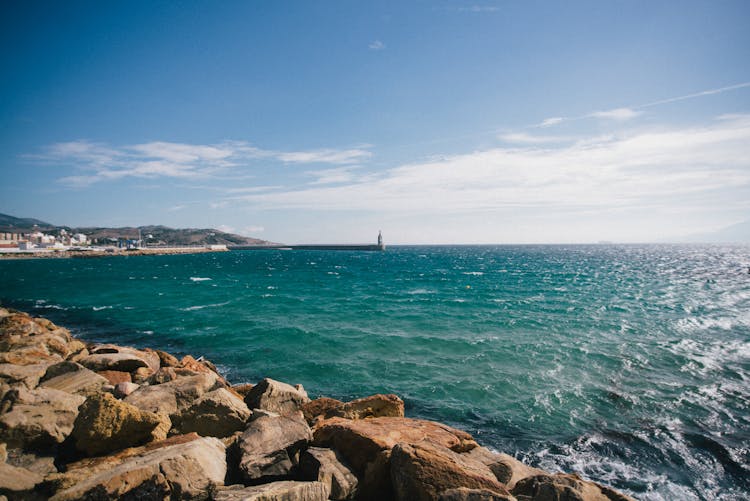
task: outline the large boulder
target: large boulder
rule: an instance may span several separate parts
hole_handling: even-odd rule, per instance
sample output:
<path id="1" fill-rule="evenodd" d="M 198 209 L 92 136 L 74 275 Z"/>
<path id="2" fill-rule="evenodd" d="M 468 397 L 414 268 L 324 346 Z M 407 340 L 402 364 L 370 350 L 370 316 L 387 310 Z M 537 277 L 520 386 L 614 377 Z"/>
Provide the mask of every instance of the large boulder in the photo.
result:
<path id="1" fill-rule="evenodd" d="M 489 467 L 499 482 L 503 483 L 510 491 L 520 479 L 535 475 L 546 474 L 543 470 L 531 467 L 516 459 L 509 455 L 502 453 L 495 453 L 483 447 L 478 447 L 464 454 L 468 457 Z"/>
<path id="2" fill-rule="evenodd" d="M 18 388 L 8 392 L 3 399 L 3 407 L 8 409 L 0 417 L 0 439 L 12 446 L 25 447 L 44 447 L 53 445 L 63 442 L 72 431 L 74 422 L 78 414 L 78 407 L 86 400 L 83 396 L 72 394 L 58 390 L 46 388 L 40 388 L 33 390 Z"/>
<path id="3" fill-rule="evenodd" d="M 133 450 L 128 450 L 116 455 L 69 466 L 69 471 L 47 480 L 51 487 L 62 486 L 50 499 L 56 501 L 116 499 L 182 499 L 201 500 L 208 499 L 214 486 L 222 484 L 226 473 L 225 448 L 221 441 L 213 437 L 201 437 L 191 434 Z"/>
<path id="4" fill-rule="evenodd" d="M 112 371 L 133 372 L 139 368 L 144 367 L 148 367 L 148 363 L 142 358 L 131 353 L 100 353 L 96 354 L 92 354 L 81 359 L 80 363 L 86 367 L 94 371 Z"/>
<path id="5" fill-rule="evenodd" d="M 112 385 L 116 385 L 122 382 L 132 382 L 132 377 L 129 372 L 119 371 L 114 371 L 107 370 L 103 371 L 98 371 L 97 374 L 105 378 Z"/>
<path id="6" fill-rule="evenodd" d="M 390 475 L 390 457 L 392 448 L 399 443 L 412 444 L 428 442 L 442 446 L 455 452 L 466 452 L 476 447 L 476 443 L 469 434 L 436 422 L 398 417 L 379 417 L 361 420 L 352 420 L 341 418 L 331 418 L 320 423 L 314 432 L 314 446 L 331 448 L 339 452 L 344 459 L 352 468 L 359 480 L 358 497 L 365 499 L 381 499 L 393 496 Z"/>
<path id="7" fill-rule="evenodd" d="M 504 486 L 499 483 L 490 469 L 481 463 L 469 459 L 445 447 L 427 442 L 413 444 L 397 444 L 392 450 L 390 461 L 391 480 L 397 499 L 401 501 L 428 501 L 436 499 L 442 492 L 452 489 L 464 487 L 472 489 L 485 489 L 510 499 L 510 494 Z"/>
<path id="8" fill-rule="evenodd" d="M 171 425 L 169 418 L 165 415 L 144 411 L 134 406 L 118 400 L 108 393 L 101 393 L 89 397 L 83 404 L 75 421 L 72 433 L 77 449 L 89 455 L 97 455 L 146 443 L 165 439 Z"/>
<path id="9" fill-rule="evenodd" d="M 36 319 L 24 313 L 14 312 L 9 312 L 0 319 L 0 363 L 11 363 L 17 365 L 29 365 L 43 363 L 48 364 L 63 360 L 73 353 L 83 348 L 82 343 L 72 339 L 69 332 L 45 319 Z"/>
<path id="10" fill-rule="evenodd" d="M 243 430 L 252 413 L 241 399 L 233 393 L 223 387 L 205 394 L 176 416 L 173 425 L 180 433 L 196 432 L 203 436 L 227 437 L 238 431 Z"/>
<path id="11" fill-rule="evenodd" d="M 64 361 L 49 367 L 44 376 L 40 381 L 40 387 L 56 389 L 64 392 L 85 395 L 93 394 L 100 391 L 103 385 L 109 382 L 103 377 L 75 362 Z"/>
<path id="12" fill-rule="evenodd" d="M 302 405 L 310 401 L 307 395 L 304 391 L 287 384 L 267 378 L 265 378 L 253 387 L 247 394 L 244 401 L 251 410 L 257 408 L 274 412 L 280 414 L 289 414 L 298 411 Z"/>
<path id="13" fill-rule="evenodd" d="M 306 420 L 312 426 L 317 422 L 323 419 L 328 412 L 334 410 L 345 403 L 336 399 L 325 397 L 320 397 L 304 404 L 299 408 L 303 413 Z"/>
<path id="14" fill-rule="evenodd" d="M 328 499 L 335 500 L 346 500 L 355 498 L 357 490 L 358 480 L 351 470 L 343 463 L 341 458 L 333 450 L 324 448 L 310 447 L 300 455 L 300 473 L 305 480 L 320 481 L 326 486 Z"/>
<path id="15" fill-rule="evenodd" d="M 217 488 L 213 497 L 214 501 L 324 501 L 328 499 L 325 486 L 320 482 L 280 481 L 249 487 L 241 485 L 234 485 Z"/>
<path id="16" fill-rule="evenodd" d="M 291 474 L 297 463 L 297 457 L 300 450 L 312 440 L 312 432 L 302 416 L 298 414 L 285 416 L 275 415 L 261 416 L 250 423 L 240 439 L 238 445 L 240 452 L 239 470 L 246 482 L 253 483 L 261 479 L 276 479 L 285 477 Z"/>
<path id="17" fill-rule="evenodd" d="M 127 396 L 124 401 L 147 411 L 166 414 L 171 417 L 176 417 L 178 413 L 189 407 L 199 398 L 206 393 L 219 387 L 216 374 L 197 374 L 192 376 L 180 377 L 167 383 L 142 387 Z"/>
<path id="18" fill-rule="evenodd" d="M 471 489 L 463 487 L 459 488 L 455 488 L 443 491 L 437 499 L 437 501 L 516 501 L 516 498 L 511 495 L 500 494 L 494 491 L 486 489 Z"/>
<path id="19" fill-rule="evenodd" d="M 634 501 L 633 499 L 609 488 L 582 479 L 576 474 L 557 474 L 551 475 L 547 473 L 524 478 L 518 481 L 512 491 L 513 495 L 524 500 L 533 501 L 562 500 L 560 501 Z"/>
<path id="20" fill-rule="evenodd" d="M 37 387 L 41 378 L 43 377 L 51 363 L 49 360 L 44 362 L 35 364 L 20 365 L 8 363 L 0 363 L 0 382 L 4 383 L 10 387 L 14 387 L 23 386 L 29 389 L 33 389 Z"/>
<path id="21" fill-rule="evenodd" d="M 110 344 L 102 344 L 100 345 L 95 345 L 89 349 L 90 354 L 94 355 L 103 354 L 115 354 L 115 353 L 134 356 L 144 361 L 147 367 L 153 371 L 158 371 L 161 364 L 160 356 L 153 350 L 148 349 L 144 350 L 140 350 L 130 347 L 126 347 Z"/>
<path id="22" fill-rule="evenodd" d="M 360 419 L 376 417 L 404 417 L 404 401 L 394 394 L 377 394 L 348 402 L 329 410 L 326 414 L 326 418 L 335 417 L 342 417 L 348 419 Z"/>

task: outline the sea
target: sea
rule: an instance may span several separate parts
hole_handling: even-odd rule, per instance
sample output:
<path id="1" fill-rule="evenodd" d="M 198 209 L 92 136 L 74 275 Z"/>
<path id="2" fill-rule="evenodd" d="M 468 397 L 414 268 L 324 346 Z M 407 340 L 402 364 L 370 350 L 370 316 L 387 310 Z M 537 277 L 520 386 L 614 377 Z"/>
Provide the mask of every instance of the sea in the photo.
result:
<path id="1" fill-rule="evenodd" d="M 94 259 L 0 260 L 0 304 L 47 317 L 88 340 L 154 348 L 211 359 L 232 383 L 255 382 L 266 377 L 304 386 L 312 398 L 326 396 L 346 400 L 378 393 L 395 393 L 405 400 L 406 416 L 440 421 L 469 432 L 482 444 L 548 470 L 573 472 L 645 500 L 739 500 L 750 496 L 750 247 L 711 245 L 586 245 L 577 246 L 390 246 L 386 252 L 261 250 L 186 255 L 114 257 Z"/>

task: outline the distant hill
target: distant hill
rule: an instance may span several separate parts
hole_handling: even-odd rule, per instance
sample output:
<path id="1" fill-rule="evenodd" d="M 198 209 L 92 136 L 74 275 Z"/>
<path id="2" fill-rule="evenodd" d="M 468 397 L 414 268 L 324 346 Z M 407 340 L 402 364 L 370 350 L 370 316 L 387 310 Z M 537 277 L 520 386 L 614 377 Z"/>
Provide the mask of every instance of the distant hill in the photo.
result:
<path id="1" fill-rule="evenodd" d="M 113 240 L 122 239 L 136 239 L 141 238 L 146 245 L 214 245 L 218 244 L 231 245 L 270 245 L 274 243 L 260 239 L 224 232 L 214 229 L 198 229 L 194 228 L 182 229 L 175 229 L 163 226 L 122 227 L 118 228 L 100 227 L 74 227 L 53 225 L 36 219 L 28 218 L 20 218 L 0 213 L 0 232 L 25 233 L 37 231 L 58 235 L 62 229 L 70 233 L 82 233 L 87 235 L 92 242 L 100 244 L 105 244 Z"/>
<path id="2" fill-rule="evenodd" d="M 683 240 L 690 242 L 725 243 L 750 243 L 750 219 L 736 224 L 725 227 L 715 232 L 699 234 L 694 234 L 687 237 Z"/>

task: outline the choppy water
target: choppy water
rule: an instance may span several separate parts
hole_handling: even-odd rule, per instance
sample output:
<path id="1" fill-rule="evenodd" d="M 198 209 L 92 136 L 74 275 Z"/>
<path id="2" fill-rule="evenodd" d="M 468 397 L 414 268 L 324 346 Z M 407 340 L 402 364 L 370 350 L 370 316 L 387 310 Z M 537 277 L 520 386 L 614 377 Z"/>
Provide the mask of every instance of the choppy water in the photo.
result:
<path id="1" fill-rule="evenodd" d="M 324 395 L 345 399 L 389 391 L 404 397 L 408 415 L 443 421 L 473 433 L 481 443 L 512 454 L 547 469 L 575 471 L 644 499 L 746 499 L 750 486 L 750 246 L 501 246 L 497 247 L 402 247 L 379 253 L 315 251 L 251 251 L 181 256 L 130 257 L 82 260 L 0 261 L 0 303 L 49 317 L 89 339 L 162 348 L 177 353 L 203 355 L 217 363 L 233 382 L 254 381 L 264 376 L 304 385 L 312 396 Z"/>

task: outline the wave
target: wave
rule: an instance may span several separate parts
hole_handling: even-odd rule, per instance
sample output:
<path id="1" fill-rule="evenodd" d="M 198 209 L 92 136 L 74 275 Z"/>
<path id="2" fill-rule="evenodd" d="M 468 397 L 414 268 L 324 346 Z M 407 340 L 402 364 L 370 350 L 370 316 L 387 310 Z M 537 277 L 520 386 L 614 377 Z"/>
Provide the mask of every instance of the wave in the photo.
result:
<path id="1" fill-rule="evenodd" d="M 180 308 L 180 311 L 195 311 L 204 309 L 209 308 L 213 308 L 220 307 L 228 305 L 232 301 L 225 301 L 227 302 L 219 303 L 201 305 L 197 305 L 183 308 Z"/>
<path id="2" fill-rule="evenodd" d="M 205 277 L 190 277 L 190 280 L 194 282 L 211 281 L 212 279 L 213 278 Z"/>

